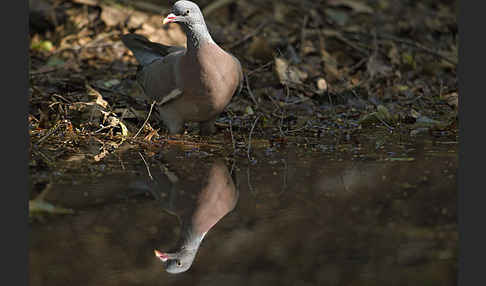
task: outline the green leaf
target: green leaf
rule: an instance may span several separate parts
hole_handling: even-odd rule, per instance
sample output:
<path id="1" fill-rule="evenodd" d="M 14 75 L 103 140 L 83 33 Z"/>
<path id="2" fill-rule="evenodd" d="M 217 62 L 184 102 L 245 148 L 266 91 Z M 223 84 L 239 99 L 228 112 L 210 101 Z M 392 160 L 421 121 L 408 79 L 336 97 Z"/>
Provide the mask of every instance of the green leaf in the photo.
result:
<path id="1" fill-rule="evenodd" d="M 64 65 L 65 61 L 61 59 L 60 58 L 55 56 L 51 56 L 48 60 L 46 64 L 46 65 L 52 67 Z"/>

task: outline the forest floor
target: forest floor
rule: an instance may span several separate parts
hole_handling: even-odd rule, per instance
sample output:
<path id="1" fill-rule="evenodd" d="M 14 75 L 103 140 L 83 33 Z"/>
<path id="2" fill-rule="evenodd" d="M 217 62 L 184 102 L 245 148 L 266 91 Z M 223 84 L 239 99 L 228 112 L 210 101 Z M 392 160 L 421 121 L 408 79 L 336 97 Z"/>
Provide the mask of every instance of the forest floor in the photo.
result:
<path id="1" fill-rule="evenodd" d="M 30 80 L 29 97 L 30 171 L 34 185 L 42 179 L 35 179 L 35 174 L 52 173 L 59 161 L 83 161 L 95 164 L 125 146 L 140 148 L 148 156 L 167 144 L 208 145 L 212 151 L 250 159 L 250 148 L 291 144 L 308 147 L 313 142 L 347 143 L 357 145 L 368 143 L 377 148 L 385 138 L 427 136 L 458 142 L 458 84 L 457 80 L 458 42 L 456 7 L 448 1 L 348 0 L 308 1 L 198 1 L 214 40 L 241 61 L 246 78 L 243 91 L 233 99 L 217 121 L 218 133 L 206 138 L 198 136 L 197 125 L 187 124 L 184 136 L 167 136 L 166 129 L 157 119 L 157 109 L 142 93 L 135 83 L 137 64 L 133 56 L 120 40 L 122 34 L 133 32 L 141 34 L 156 42 L 172 45 L 185 45 L 185 37 L 177 24 L 162 26 L 162 19 L 168 13 L 167 1 L 160 1 L 32 0 L 30 4 Z"/>

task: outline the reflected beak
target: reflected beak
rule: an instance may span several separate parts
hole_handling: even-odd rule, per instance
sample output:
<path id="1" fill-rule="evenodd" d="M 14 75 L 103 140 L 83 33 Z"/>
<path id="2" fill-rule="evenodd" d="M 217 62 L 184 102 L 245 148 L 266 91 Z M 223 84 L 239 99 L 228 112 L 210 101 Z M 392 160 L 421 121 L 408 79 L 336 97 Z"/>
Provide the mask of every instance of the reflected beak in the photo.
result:
<path id="1" fill-rule="evenodd" d="M 169 259 L 169 255 L 165 253 L 160 252 L 160 251 L 155 249 L 154 252 L 155 256 L 159 258 L 160 260 L 164 262 L 168 260 Z"/>
<path id="2" fill-rule="evenodd" d="M 163 20 L 163 25 L 165 25 L 165 24 L 173 22 L 177 17 L 175 14 L 171 13 L 170 14 L 166 16 Z"/>

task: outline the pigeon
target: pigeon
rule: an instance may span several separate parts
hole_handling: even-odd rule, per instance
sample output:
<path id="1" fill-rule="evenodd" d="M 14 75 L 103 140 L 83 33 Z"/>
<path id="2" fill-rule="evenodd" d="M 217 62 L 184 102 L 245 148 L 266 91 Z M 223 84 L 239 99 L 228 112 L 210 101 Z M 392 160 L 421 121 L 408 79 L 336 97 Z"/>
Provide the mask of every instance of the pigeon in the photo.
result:
<path id="1" fill-rule="evenodd" d="M 146 95 L 150 98 L 157 101 L 160 119 L 168 129 L 169 134 L 180 134 L 184 132 L 184 122 L 199 122 L 200 134 L 204 136 L 216 133 L 215 121 L 235 94 L 239 94 L 243 85 L 243 73 L 240 61 L 233 55 L 223 50 L 211 37 L 200 9 L 197 4 L 190 1 L 176 1 L 170 12 L 163 20 L 163 24 L 178 23 L 188 38 L 186 47 L 172 46 L 167 46 L 150 41 L 142 35 L 131 33 L 123 35 L 121 39 L 125 46 L 133 53 L 141 68 L 137 73 L 137 80 Z"/>

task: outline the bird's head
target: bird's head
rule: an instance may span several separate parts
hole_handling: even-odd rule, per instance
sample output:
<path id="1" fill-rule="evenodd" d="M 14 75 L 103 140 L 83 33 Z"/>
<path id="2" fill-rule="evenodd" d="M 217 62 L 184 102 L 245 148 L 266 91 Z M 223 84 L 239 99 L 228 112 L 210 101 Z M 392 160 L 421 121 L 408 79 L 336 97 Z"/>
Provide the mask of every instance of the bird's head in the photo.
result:
<path id="1" fill-rule="evenodd" d="M 201 11 L 197 4 L 190 1 L 182 0 L 176 2 L 173 6 L 169 15 L 167 15 L 163 21 L 163 24 L 171 23 L 173 22 L 178 23 L 189 26 L 193 26 L 199 24 L 205 24 L 204 19 Z"/>
<path id="2" fill-rule="evenodd" d="M 191 249 L 181 248 L 178 252 L 172 253 L 164 253 L 154 249 L 155 256 L 159 258 L 165 265 L 165 269 L 168 273 L 175 274 L 181 273 L 187 271 L 191 266 L 197 253 L 197 249 Z"/>

